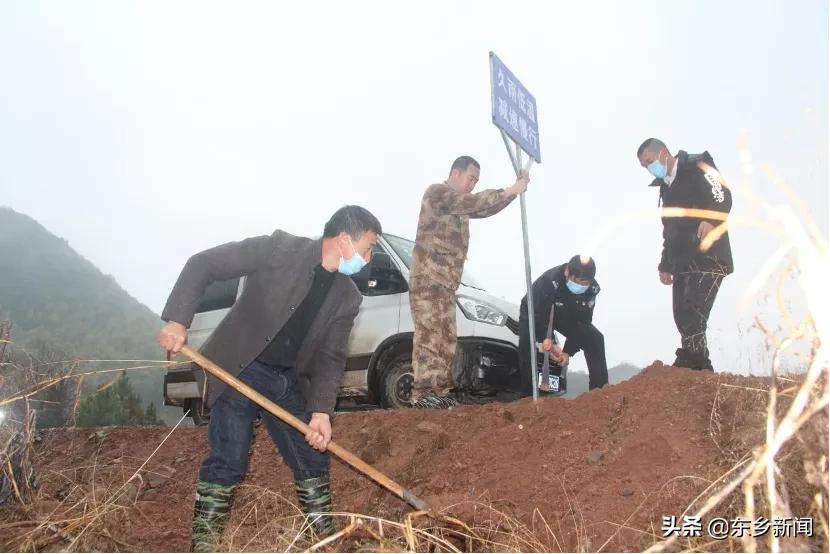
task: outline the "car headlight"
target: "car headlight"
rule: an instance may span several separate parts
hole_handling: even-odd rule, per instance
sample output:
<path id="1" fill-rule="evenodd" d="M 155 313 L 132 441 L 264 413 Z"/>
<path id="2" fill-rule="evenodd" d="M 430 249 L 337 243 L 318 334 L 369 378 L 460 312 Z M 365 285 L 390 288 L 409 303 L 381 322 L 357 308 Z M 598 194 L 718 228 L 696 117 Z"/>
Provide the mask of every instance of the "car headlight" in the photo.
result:
<path id="1" fill-rule="evenodd" d="M 466 317 L 471 320 L 494 325 L 501 326 L 506 323 L 507 317 L 504 313 L 493 307 L 479 300 L 473 298 L 462 296 L 457 296 L 457 303 Z"/>

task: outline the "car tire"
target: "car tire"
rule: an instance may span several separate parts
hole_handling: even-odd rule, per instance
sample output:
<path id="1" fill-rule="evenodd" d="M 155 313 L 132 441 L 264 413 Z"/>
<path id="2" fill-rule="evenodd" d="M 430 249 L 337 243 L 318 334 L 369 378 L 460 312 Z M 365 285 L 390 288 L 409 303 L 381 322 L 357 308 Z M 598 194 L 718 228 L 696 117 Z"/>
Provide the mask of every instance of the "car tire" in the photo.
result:
<path id="1" fill-rule="evenodd" d="M 205 408 L 201 399 L 195 399 L 187 402 L 184 407 L 184 412 L 190 411 L 189 416 L 192 420 L 195 426 L 204 426 L 208 424 L 210 419 L 209 411 Z"/>
<path id="2" fill-rule="evenodd" d="M 380 380 L 380 405 L 384 408 L 398 408 L 411 407 L 412 386 L 414 382 L 414 374 L 412 366 L 411 353 L 407 352 L 397 356 L 385 367 Z"/>

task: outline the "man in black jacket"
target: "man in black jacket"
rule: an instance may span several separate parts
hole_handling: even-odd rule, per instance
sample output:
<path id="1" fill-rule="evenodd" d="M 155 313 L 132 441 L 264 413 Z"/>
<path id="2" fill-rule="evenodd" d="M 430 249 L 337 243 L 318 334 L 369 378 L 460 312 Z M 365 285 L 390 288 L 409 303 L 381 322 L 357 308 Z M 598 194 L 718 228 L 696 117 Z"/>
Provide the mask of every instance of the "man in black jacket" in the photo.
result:
<path id="1" fill-rule="evenodd" d="M 677 350 L 674 366 L 709 370 L 713 369 L 708 350 L 706 334 L 708 318 L 724 277 L 733 272 L 733 263 L 726 222 L 733 203 L 731 193 L 709 153 L 691 154 L 681 150 L 674 157 L 663 142 L 655 138 L 649 138 L 638 147 L 637 155 L 641 165 L 655 177 L 650 186 L 660 187 L 658 205 L 662 203 L 663 249 L 658 268 L 659 281 L 665 285 L 672 285 L 674 319 L 681 338 L 681 347 Z"/>
<path id="2" fill-rule="evenodd" d="M 561 366 L 566 365 L 571 357 L 580 350 L 584 351 L 589 373 L 589 387 L 593 389 L 607 385 L 608 377 L 603 334 L 593 325 L 592 320 L 596 297 L 600 291 L 600 286 L 595 279 L 596 269 L 595 261 L 591 257 L 576 255 L 567 263 L 548 270 L 533 283 L 532 288 L 535 317 L 535 329 L 537 342 L 545 342 L 551 308 L 554 305 L 554 330 L 566 336 L 566 341 L 561 351 L 554 346 L 551 350 L 552 359 Z M 519 355 L 522 395 L 527 396 L 532 394 L 529 353 L 530 347 L 527 314 L 527 295 L 521 300 L 519 330 Z"/>
<path id="3" fill-rule="evenodd" d="M 331 439 L 331 420 L 347 357 L 347 342 L 363 296 L 348 276 L 358 272 L 369 260 L 382 226 L 371 213 L 359 206 L 347 206 L 335 212 L 326 225 L 321 240 L 294 236 L 282 231 L 221 245 L 191 256 L 184 267 L 161 315 L 166 322 L 157 340 L 168 353 L 177 353 L 186 341 L 187 332 L 206 287 L 212 282 L 247 276 L 243 293 L 200 350 L 204 355 L 310 426 L 311 430 L 305 437 L 240 393 L 209 376 L 205 396 L 212 410 L 208 432 L 209 452 L 200 469 L 193 521 L 193 551 L 215 551 L 218 539 L 227 521 L 234 487 L 246 474 L 254 421 L 260 414 L 285 463 L 292 468 L 300 506 L 306 514 L 314 514 L 312 527 L 319 534 L 332 534 L 328 446 Z"/>

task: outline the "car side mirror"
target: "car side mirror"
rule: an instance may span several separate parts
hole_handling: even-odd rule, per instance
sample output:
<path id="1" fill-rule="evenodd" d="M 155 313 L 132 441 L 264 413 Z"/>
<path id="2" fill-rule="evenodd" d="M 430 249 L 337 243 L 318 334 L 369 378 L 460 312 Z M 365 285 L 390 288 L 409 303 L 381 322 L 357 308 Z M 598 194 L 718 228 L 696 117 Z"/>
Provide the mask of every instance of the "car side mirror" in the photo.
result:
<path id="1" fill-rule="evenodd" d="M 389 270 L 396 269 L 388 253 L 382 252 L 378 252 L 372 255 L 370 264 L 372 272 L 376 271 L 385 270 Z"/>
<path id="2" fill-rule="evenodd" d="M 408 291 L 408 285 L 405 279 L 388 254 L 383 252 L 377 252 L 372 256 L 372 260 L 364 269 L 352 278 L 364 296 L 377 296 L 401 293 Z"/>

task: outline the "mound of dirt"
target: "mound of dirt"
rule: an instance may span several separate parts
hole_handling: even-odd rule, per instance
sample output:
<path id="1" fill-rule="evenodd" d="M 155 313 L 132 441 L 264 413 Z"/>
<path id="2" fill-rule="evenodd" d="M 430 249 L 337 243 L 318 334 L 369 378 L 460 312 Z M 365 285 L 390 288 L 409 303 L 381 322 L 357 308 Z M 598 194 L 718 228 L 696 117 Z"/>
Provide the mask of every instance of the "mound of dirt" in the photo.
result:
<path id="1" fill-rule="evenodd" d="M 573 400 L 557 399 L 459 407 L 448 411 L 368 411 L 338 415 L 335 424 L 335 440 L 426 500 L 433 509 L 444 510 L 467 522 L 480 521 L 491 508 L 526 525 L 549 550 L 640 550 L 661 539 L 661 516 L 680 515 L 687 505 L 743 453 L 731 453 L 729 431 L 741 427 L 742 406 L 720 392 L 723 384 L 764 389 L 764 379 L 677 369 L 657 363 L 626 382 L 589 392 Z M 188 549 L 194 489 L 200 463 L 207 451 L 206 428 L 180 428 L 154 453 L 170 429 L 160 427 L 57 430 L 44 432 L 36 459 L 42 482 L 36 507 L 40 515 L 83 500 L 86 512 L 108 517 L 106 502 L 149 457 L 139 480 L 129 483 L 119 516 L 108 519 L 100 544 L 121 550 L 184 551 Z M 399 520 L 411 508 L 338 460 L 332 460 L 332 473 L 335 510 Z M 279 458 L 263 426 L 257 429 L 248 476 L 238 494 L 249 497 L 267 492 L 293 500 L 291 473 Z M 268 547 L 249 542 L 257 533 L 257 523 L 238 526 L 232 545 L 236 549 Z M 742 396 L 741 402 L 765 405 L 765 391 Z M 56 535 L 38 548 L 65 548 L 67 538 Z M 233 518 L 251 517 L 238 499 Z M 761 436 L 760 424 L 752 433 Z"/>

